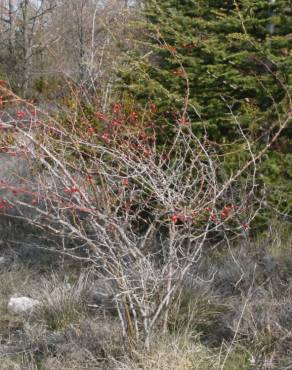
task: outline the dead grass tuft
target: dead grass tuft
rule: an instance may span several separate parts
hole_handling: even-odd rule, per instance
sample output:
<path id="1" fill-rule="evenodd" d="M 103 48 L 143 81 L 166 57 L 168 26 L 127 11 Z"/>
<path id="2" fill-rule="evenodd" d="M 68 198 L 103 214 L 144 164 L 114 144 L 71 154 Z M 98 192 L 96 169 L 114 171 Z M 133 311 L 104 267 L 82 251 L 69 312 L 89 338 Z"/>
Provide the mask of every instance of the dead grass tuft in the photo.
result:
<path id="1" fill-rule="evenodd" d="M 86 311 L 86 297 L 89 287 L 88 274 L 81 274 L 77 281 L 72 284 L 61 279 L 56 275 L 52 275 L 50 279 L 46 278 L 42 279 L 41 283 L 38 287 L 35 293 L 36 298 L 40 300 L 41 304 L 36 310 L 34 314 L 34 320 L 45 324 L 49 330 L 61 330 L 78 319 L 81 313 Z"/>

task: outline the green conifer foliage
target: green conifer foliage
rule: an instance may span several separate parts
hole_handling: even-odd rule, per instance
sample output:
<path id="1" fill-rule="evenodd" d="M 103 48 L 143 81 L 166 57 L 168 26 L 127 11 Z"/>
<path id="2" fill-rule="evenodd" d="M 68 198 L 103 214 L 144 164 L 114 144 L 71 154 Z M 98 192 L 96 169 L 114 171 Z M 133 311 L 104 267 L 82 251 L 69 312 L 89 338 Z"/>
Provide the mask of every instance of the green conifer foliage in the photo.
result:
<path id="1" fill-rule="evenodd" d="M 288 0 L 146 0 L 143 7 L 144 20 L 138 25 L 140 38 L 137 47 L 130 56 L 128 66 L 121 72 L 123 88 L 144 105 L 150 100 L 157 104 L 159 114 L 156 121 L 177 122 L 182 115 L 192 124 L 192 128 L 199 134 L 207 131 L 210 139 L 223 143 L 233 142 L 242 135 L 238 126 L 257 142 L 257 148 L 265 145 L 276 129 L 279 121 L 286 115 L 290 105 L 289 96 L 289 82 L 291 87 L 292 61 L 292 3 Z M 291 191 L 291 176 L 283 166 L 291 155 L 290 131 L 288 127 L 280 139 L 280 145 L 274 146 L 269 156 L 272 166 L 268 162 L 263 165 L 263 173 L 271 187 L 274 183 L 274 191 L 280 188 L 277 180 L 281 179 L 281 187 Z M 238 157 L 229 161 L 232 168 L 232 161 L 238 163 Z M 290 208 L 285 200 L 285 213 Z M 170 133 L 166 129 L 165 137 Z"/>

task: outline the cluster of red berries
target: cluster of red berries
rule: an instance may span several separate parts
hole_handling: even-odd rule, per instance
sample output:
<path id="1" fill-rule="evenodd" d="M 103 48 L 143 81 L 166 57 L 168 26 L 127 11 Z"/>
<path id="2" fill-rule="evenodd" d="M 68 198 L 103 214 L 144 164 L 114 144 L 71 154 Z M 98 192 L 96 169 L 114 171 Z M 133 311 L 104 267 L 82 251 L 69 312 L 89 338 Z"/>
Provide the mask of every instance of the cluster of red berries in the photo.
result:
<path id="1" fill-rule="evenodd" d="M 3 209 L 12 209 L 13 207 L 13 205 L 9 202 L 6 200 L 2 198 L 0 198 L 0 210 Z"/>
<path id="2" fill-rule="evenodd" d="M 96 112 L 95 115 L 96 117 L 102 121 L 107 121 L 107 116 L 100 112 Z"/>
<path id="3" fill-rule="evenodd" d="M 223 209 L 219 214 L 221 219 L 226 219 L 235 208 L 236 208 L 235 205 L 231 204 L 224 207 Z M 209 214 L 210 212 L 210 218 L 213 222 L 214 221 L 218 220 L 218 217 L 216 213 L 214 213 L 210 207 L 209 207 L 205 209 Z"/>
<path id="4" fill-rule="evenodd" d="M 64 189 L 65 194 L 66 193 L 71 193 L 71 194 L 75 193 L 80 192 L 79 188 L 75 186 L 67 188 Z"/>
<path id="5" fill-rule="evenodd" d="M 19 119 L 22 119 L 26 117 L 26 112 L 24 111 L 19 111 L 16 113 L 16 117 Z"/>
<path id="6" fill-rule="evenodd" d="M 232 204 L 228 206 L 225 206 L 223 210 L 220 213 L 220 215 L 222 219 L 226 219 L 235 208 L 236 207 Z"/>
<path id="7" fill-rule="evenodd" d="M 138 114 L 134 111 L 133 110 L 130 114 L 130 119 L 133 121 L 137 120 L 138 116 Z"/>
<path id="8" fill-rule="evenodd" d="M 179 222 L 187 222 L 193 220 L 193 218 L 197 216 L 197 213 L 195 212 L 191 213 L 193 214 L 188 215 L 180 213 L 179 214 L 175 214 L 171 215 L 170 220 L 175 223 Z"/>
<path id="9" fill-rule="evenodd" d="M 129 184 L 129 180 L 127 178 L 123 178 L 125 179 L 122 179 L 122 183 L 124 186 L 128 186 Z"/>
<path id="10" fill-rule="evenodd" d="M 232 204 L 224 207 L 222 211 L 219 213 L 220 217 L 209 207 L 205 209 L 206 212 L 210 214 L 210 220 L 216 222 L 227 219 L 231 212 L 235 210 L 236 206 Z M 175 213 L 170 216 L 170 220 L 174 223 L 181 222 L 187 222 L 193 220 L 194 218 L 198 216 L 198 212 L 193 212 L 192 214 L 188 215 L 187 215 L 180 213 Z M 248 230 L 250 226 L 249 223 L 244 223 L 243 222 L 242 227 L 244 230 Z"/>
<path id="11" fill-rule="evenodd" d="M 120 113 L 122 109 L 122 105 L 119 103 L 115 103 L 113 107 L 113 112 L 116 114 Z"/>
<path id="12" fill-rule="evenodd" d="M 89 127 L 87 130 L 87 132 L 89 135 L 93 135 L 94 134 L 94 130 L 93 127 Z"/>

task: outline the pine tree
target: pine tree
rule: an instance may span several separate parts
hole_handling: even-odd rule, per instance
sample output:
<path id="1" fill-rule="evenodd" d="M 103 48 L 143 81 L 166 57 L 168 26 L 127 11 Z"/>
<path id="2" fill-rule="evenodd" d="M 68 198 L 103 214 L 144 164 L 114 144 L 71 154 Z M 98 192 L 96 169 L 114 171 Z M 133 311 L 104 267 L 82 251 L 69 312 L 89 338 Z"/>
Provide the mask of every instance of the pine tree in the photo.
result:
<path id="1" fill-rule="evenodd" d="M 179 117 L 187 119 L 198 134 L 207 131 L 210 139 L 222 142 L 231 142 L 241 135 L 239 125 L 247 133 L 257 139 L 258 145 L 264 145 L 277 127 L 277 123 L 287 112 L 289 104 L 289 86 L 292 70 L 291 46 L 292 22 L 291 16 L 292 10 L 291 2 L 282 0 L 147 0 L 143 8 L 144 20 L 139 26 L 140 35 L 139 46 L 130 56 L 129 66 L 121 74 L 124 88 L 139 101 L 145 104 L 150 100 L 157 104 L 159 113 L 157 121 L 178 121 Z M 280 139 L 280 145 L 274 147 L 269 162 L 264 164 L 266 177 L 270 184 L 276 184 L 279 178 L 287 191 L 292 174 L 281 165 L 291 160 L 289 138 L 291 126 Z"/>

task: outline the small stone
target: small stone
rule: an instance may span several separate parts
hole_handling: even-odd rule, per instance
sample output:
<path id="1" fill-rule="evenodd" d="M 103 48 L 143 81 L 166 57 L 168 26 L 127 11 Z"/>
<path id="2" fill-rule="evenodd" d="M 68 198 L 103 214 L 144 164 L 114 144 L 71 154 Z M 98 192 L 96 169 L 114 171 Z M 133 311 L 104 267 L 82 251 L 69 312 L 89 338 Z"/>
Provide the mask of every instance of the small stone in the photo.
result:
<path id="1" fill-rule="evenodd" d="M 5 257 L 0 257 L 0 265 L 3 265 L 6 261 Z"/>
<path id="2" fill-rule="evenodd" d="M 31 311 L 34 307 L 40 303 L 39 301 L 28 297 L 11 297 L 8 304 L 8 311 L 11 313 L 17 314 L 22 313 L 27 313 Z"/>

